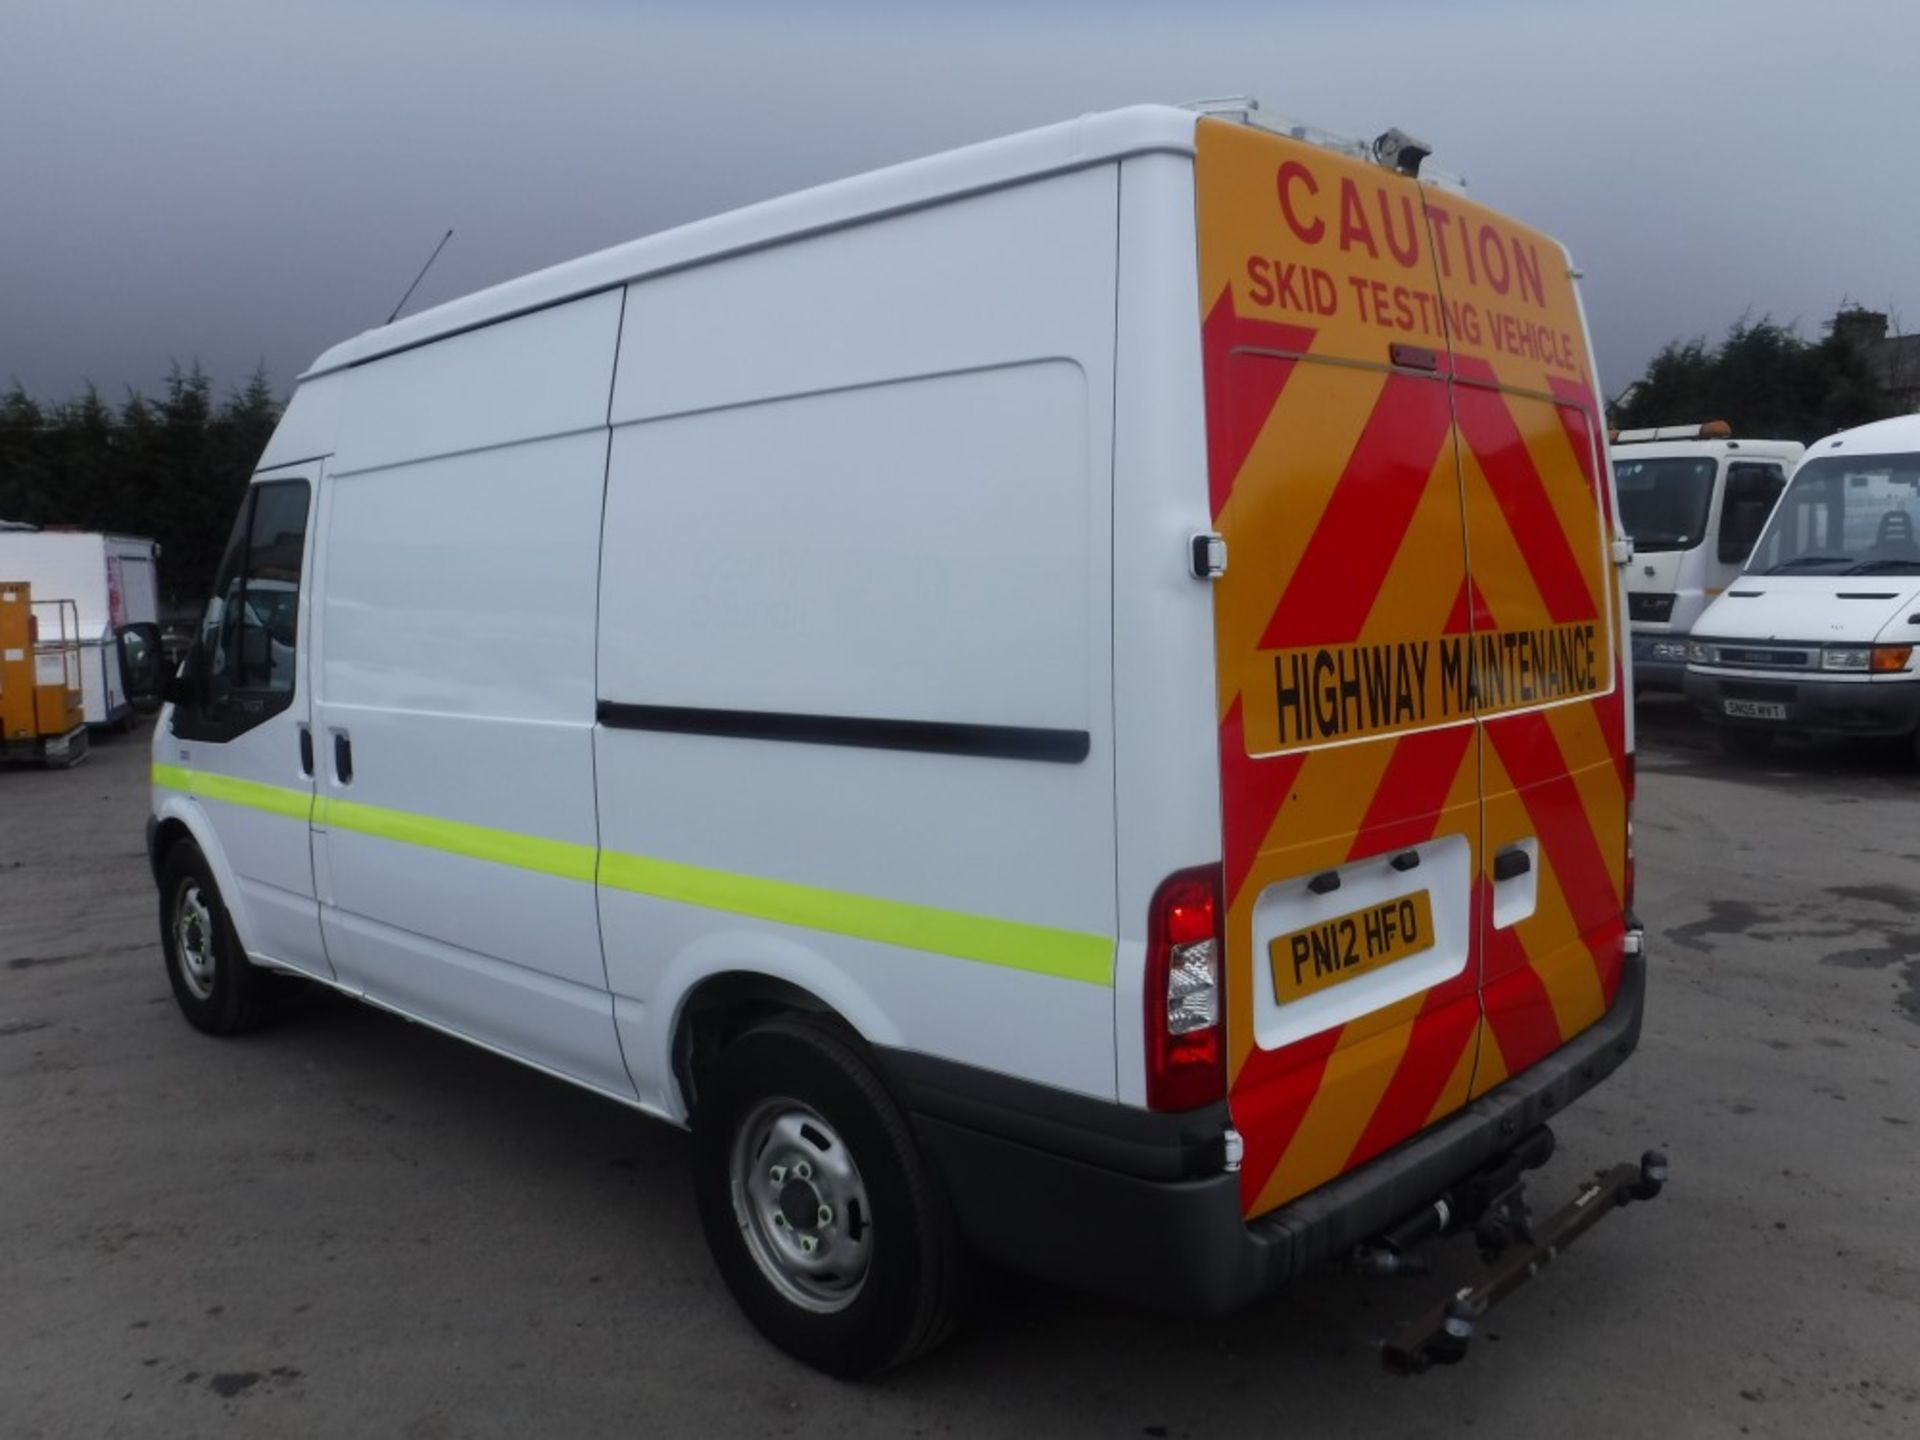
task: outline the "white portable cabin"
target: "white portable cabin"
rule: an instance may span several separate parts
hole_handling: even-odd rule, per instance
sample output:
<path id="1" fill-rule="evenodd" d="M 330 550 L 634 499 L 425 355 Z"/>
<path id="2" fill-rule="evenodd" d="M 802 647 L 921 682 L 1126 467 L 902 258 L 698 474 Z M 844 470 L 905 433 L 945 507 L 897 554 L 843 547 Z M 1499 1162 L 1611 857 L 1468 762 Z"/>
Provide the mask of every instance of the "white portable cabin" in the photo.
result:
<path id="1" fill-rule="evenodd" d="M 152 539 L 107 533 L 17 528 L 0 529 L 0 579 L 28 582 L 37 598 L 72 601 L 77 608 L 86 724 L 95 727 L 119 722 L 132 714 L 122 683 L 115 637 L 121 626 L 158 621 L 157 566 L 160 548 Z"/>

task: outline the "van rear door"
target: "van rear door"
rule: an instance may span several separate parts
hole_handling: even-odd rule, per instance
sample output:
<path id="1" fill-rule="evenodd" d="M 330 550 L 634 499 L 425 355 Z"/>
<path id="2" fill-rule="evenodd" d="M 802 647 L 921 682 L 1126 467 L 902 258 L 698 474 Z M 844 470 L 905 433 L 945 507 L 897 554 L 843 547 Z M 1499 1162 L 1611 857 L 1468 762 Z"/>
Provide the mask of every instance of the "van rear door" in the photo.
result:
<path id="1" fill-rule="evenodd" d="M 1471 1090 L 1477 1096 L 1556 1049 L 1600 1017 L 1611 1004 L 1621 973 L 1630 772 L 1625 695 L 1616 643 L 1621 600 L 1610 548 L 1614 511 L 1585 330 L 1568 260 L 1557 242 L 1457 195 L 1429 190 L 1426 210 L 1451 331 L 1453 404 L 1472 584 L 1473 680 L 1485 791 L 1484 853 L 1476 884 L 1485 1019 Z"/>
<path id="2" fill-rule="evenodd" d="M 1465 1103 L 1481 1019 L 1474 897 L 1482 874 L 1479 755 L 1467 666 L 1473 612 L 1437 269 L 1416 182 L 1362 160 L 1239 125 L 1203 118 L 1196 127 L 1196 178 L 1211 509 L 1229 560 L 1214 592 L 1222 791 L 1230 1114 L 1244 1139 L 1242 1208 L 1256 1215 L 1323 1183 Z"/>

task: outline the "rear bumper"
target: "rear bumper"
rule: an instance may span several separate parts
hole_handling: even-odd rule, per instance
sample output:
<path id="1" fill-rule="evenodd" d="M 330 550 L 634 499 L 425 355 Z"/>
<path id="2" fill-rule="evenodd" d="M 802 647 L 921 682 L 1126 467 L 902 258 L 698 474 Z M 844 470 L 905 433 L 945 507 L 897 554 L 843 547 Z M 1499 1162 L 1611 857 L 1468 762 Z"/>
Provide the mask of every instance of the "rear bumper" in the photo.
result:
<path id="1" fill-rule="evenodd" d="M 1365 1165 L 1249 1224 L 1241 1217 L 1238 1175 L 1218 1169 L 1224 1107 L 1186 1117 L 1155 1116 L 1118 1106 L 1101 1106 L 1115 1125 L 1139 1131 L 1131 1163 L 1118 1163 L 1124 1147 L 1103 1158 L 1090 1157 L 1085 1133 L 1051 1143 L 1031 1132 L 1031 1110 L 991 1128 L 990 1104 L 967 1114 L 956 1107 L 951 1087 L 927 1086 L 914 1057 L 888 1056 L 919 1137 L 943 1174 L 965 1234 L 979 1254 L 1002 1265 L 1083 1290 L 1191 1314 L 1223 1314 L 1253 1301 L 1297 1276 L 1325 1267 L 1500 1156 L 1616 1069 L 1638 1044 L 1644 1004 L 1645 960 L 1629 956 L 1614 1005 L 1601 1020 L 1559 1050 L 1474 1103 Z"/>
<path id="2" fill-rule="evenodd" d="M 1877 681 L 1873 682 L 1729 677 L 1690 668 L 1684 677 L 1685 692 L 1702 716 L 1712 723 L 1828 735 L 1890 736 L 1910 734 L 1920 725 L 1920 681 Z M 1725 714 L 1725 699 L 1763 699 L 1786 706 L 1786 718 L 1779 720 L 1744 719 Z"/>

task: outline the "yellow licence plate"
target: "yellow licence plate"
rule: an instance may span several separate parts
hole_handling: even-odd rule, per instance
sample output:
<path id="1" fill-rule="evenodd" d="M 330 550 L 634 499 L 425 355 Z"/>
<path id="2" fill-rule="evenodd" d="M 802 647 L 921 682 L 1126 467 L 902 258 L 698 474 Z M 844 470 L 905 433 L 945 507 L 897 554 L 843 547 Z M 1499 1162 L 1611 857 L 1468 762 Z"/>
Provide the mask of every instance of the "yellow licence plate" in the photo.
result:
<path id="1" fill-rule="evenodd" d="M 1268 942 L 1275 998 L 1285 1004 L 1430 948 L 1433 941 L 1431 898 L 1425 890 L 1343 915 L 1279 936 Z"/>

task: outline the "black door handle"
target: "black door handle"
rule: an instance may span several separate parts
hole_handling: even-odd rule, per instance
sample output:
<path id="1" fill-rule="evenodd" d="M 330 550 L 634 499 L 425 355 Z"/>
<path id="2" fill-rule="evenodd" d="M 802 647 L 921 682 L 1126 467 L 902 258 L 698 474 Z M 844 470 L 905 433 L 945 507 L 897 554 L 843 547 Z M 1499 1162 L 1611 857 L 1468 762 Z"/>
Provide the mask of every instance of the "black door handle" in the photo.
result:
<path id="1" fill-rule="evenodd" d="M 1531 870 L 1531 859 L 1525 850 L 1516 847 L 1501 851 L 1494 857 L 1493 876 L 1496 882 L 1510 880 L 1526 874 Z"/>
<path id="2" fill-rule="evenodd" d="M 342 784 L 350 784 L 353 778 L 353 763 L 350 737 L 344 732 L 335 731 L 334 736 L 334 764 L 337 780 Z"/>
<path id="3" fill-rule="evenodd" d="M 298 728 L 299 754 L 301 773 L 311 780 L 314 772 L 314 758 L 312 734 L 308 726 L 301 724 Z"/>

